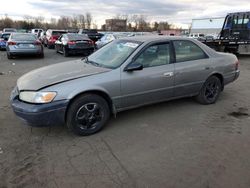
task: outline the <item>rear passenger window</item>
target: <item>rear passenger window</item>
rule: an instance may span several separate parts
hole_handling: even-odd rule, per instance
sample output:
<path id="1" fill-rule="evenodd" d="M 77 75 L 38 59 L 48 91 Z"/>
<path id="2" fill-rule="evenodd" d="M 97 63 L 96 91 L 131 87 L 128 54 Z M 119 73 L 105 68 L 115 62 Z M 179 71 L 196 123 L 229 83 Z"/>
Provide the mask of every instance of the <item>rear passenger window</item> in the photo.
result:
<path id="1" fill-rule="evenodd" d="M 148 67 L 152 67 L 156 66 L 165 65 L 170 63 L 170 54 L 169 45 L 168 43 L 166 44 L 157 44 L 150 46 L 143 51 L 138 57 L 135 61 L 134 63 L 138 63 L 142 64 L 144 68 Z"/>
<path id="2" fill-rule="evenodd" d="M 195 60 L 207 58 L 207 56 L 203 50 L 195 44 L 193 42 L 189 41 L 173 41 L 174 46 L 176 55 L 176 62 L 181 62 Z"/>

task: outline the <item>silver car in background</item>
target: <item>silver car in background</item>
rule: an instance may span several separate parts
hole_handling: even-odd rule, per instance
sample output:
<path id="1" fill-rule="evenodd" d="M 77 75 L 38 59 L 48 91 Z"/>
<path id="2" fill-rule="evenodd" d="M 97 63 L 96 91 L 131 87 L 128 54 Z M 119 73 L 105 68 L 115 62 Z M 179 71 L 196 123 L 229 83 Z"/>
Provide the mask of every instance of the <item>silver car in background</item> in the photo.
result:
<path id="1" fill-rule="evenodd" d="M 18 79 L 16 88 L 12 91 L 11 98 L 12 107 L 15 113 L 30 124 L 36 126 L 41 126 L 59 124 L 65 124 L 78 135 L 87 135 L 95 133 L 102 129 L 107 122 L 111 114 L 115 114 L 121 111 L 145 105 L 185 97 L 195 97 L 198 102 L 202 104 L 212 104 L 216 102 L 224 86 L 232 82 L 237 79 L 240 73 L 238 68 L 239 64 L 237 57 L 233 54 L 219 53 L 196 40 L 187 38 L 155 36 L 148 37 L 132 37 L 116 40 L 106 45 L 89 56 L 85 59 L 66 62 L 44 67 L 30 72 Z"/>
<path id="2" fill-rule="evenodd" d="M 44 56 L 43 47 L 41 43 L 38 39 L 36 35 L 28 33 L 12 33 L 9 38 L 7 42 L 6 47 L 7 55 L 8 59 L 12 59 L 14 56 L 25 55 L 38 55 L 38 56 L 43 58 Z"/>
<path id="3" fill-rule="evenodd" d="M 105 33 L 103 37 L 96 42 L 96 48 L 98 49 L 102 47 L 116 39 L 120 39 L 125 37 L 129 37 L 130 34 L 128 33 L 106 33 L 106 35 Z"/>

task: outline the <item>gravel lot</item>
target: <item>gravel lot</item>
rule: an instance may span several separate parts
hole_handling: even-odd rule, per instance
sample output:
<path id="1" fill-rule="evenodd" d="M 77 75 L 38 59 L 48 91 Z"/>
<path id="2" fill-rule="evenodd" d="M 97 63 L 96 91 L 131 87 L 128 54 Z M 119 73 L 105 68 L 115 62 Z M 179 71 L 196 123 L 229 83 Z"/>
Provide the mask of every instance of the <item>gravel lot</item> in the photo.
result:
<path id="1" fill-rule="evenodd" d="M 0 50 L 0 180 L 0 187 L 30 187 L 34 188 L 47 187 L 91 187 L 95 188 L 100 187 L 135 187 L 176 188 L 250 188 L 250 104 L 250 56 L 240 56 L 241 74 L 237 81 L 227 86 L 216 104 L 207 106 L 198 104 L 191 99 L 182 99 L 119 113 L 117 118 L 112 118 L 104 129 L 96 135 L 85 137 L 77 137 L 62 126 L 39 128 L 31 128 L 16 117 L 10 108 L 9 99 L 10 92 L 15 85 L 18 77 L 33 69 L 47 65 L 78 58 L 80 56 L 66 58 L 52 50 L 45 49 L 45 58 L 20 58 L 7 61 L 6 52 Z"/>

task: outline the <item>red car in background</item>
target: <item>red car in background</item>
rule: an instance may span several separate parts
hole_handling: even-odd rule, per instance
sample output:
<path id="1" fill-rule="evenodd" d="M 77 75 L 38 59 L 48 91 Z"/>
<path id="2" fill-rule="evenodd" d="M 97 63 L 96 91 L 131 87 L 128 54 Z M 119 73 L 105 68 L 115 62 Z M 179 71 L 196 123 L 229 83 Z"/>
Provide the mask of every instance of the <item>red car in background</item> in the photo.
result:
<path id="1" fill-rule="evenodd" d="M 43 42 L 44 46 L 50 48 L 48 49 L 54 48 L 55 44 L 55 41 L 63 34 L 67 33 L 67 31 L 65 30 L 60 30 L 48 29 L 46 32 L 45 37 Z"/>

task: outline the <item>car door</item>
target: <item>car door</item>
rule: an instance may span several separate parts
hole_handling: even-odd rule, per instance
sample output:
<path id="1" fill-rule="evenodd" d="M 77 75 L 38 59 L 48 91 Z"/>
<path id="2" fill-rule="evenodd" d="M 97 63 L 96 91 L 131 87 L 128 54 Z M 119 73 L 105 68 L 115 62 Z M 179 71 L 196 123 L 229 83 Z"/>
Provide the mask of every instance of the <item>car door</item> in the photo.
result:
<path id="1" fill-rule="evenodd" d="M 176 59 L 175 64 L 175 71 L 174 75 L 175 79 L 175 85 L 174 94 L 176 97 L 181 96 L 186 96 L 196 94 L 198 93 L 201 87 L 204 82 L 208 77 L 212 69 L 209 56 L 196 44 L 193 42 L 189 40 L 177 40 L 172 42 L 175 50 L 175 55 Z"/>
<path id="2" fill-rule="evenodd" d="M 172 62 L 172 53 L 171 47 L 169 42 L 162 43 L 158 43 L 152 44 L 143 49 L 134 59 L 128 66 L 133 65 L 142 64 L 144 69 L 135 71 L 126 71 L 122 70 L 121 75 L 121 90 L 122 98 L 121 102 L 122 108 L 128 108 L 142 105 L 152 103 L 159 101 L 165 100 L 173 96 L 174 72 L 174 65 Z"/>

